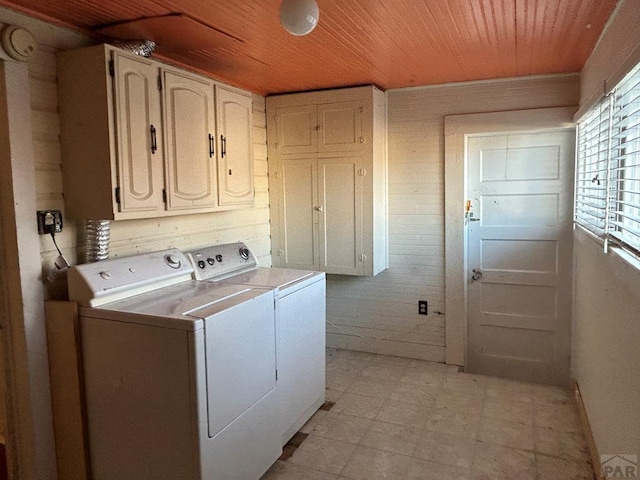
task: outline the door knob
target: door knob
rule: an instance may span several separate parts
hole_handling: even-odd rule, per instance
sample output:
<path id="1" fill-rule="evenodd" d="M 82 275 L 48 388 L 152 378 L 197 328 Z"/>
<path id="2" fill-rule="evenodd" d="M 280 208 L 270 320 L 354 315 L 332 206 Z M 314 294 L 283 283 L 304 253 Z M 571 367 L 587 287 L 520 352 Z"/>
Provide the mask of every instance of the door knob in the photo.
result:
<path id="1" fill-rule="evenodd" d="M 477 269 L 473 269 L 472 272 L 472 277 L 471 277 L 473 281 L 477 281 L 481 279 L 482 279 L 483 273 L 481 270 Z"/>

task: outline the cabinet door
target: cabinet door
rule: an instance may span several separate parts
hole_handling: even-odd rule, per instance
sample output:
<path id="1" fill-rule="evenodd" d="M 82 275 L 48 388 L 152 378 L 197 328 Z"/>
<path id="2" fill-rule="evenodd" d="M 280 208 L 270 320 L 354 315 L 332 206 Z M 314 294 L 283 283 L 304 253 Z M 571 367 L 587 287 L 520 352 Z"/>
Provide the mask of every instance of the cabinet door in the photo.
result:
<path id="1" fill-rule="evenodd" d="M 317 201 L 317 163 L 315 159 L 288 159 L 282 161 L 276 173 L 278 185 L 279 233 L 280 244 L 276 253 L 279 266 L 287 268 L 314 270 L 319 270 L 319 253 L 317 245 L 317 224 L 318 220 Z"/>
<path id="2" fill-rule="evenodd" d="M 117 154 L 117 172 L 119 192 L 119 212 L 160 212 L 165 210 L 162 193 L 163 183 L 163 156 L 160 94 L 157 83 L 159 72 L 156 63 L 141 57 L 134 57 L 113 51 L 114 71 L 114 99 L 116 122 Z"/>
<path id="3" fill-rule="evenodd" d="M 218 140 L 218 177 L 219 205 L 234 205 L 251 204 L 254 199 L 254 183 L 251 133 L 252 127 L 252 98 L 220 87 L 216 87 L 217 124 Z"/>
<path id="4" fill-rule="evenodd" d="M 163 71 L 164 89 L 164 113 L 167 203 L 167 210 L 204 209 L 215 207 L 217 203 L 214 120 L 213 84 L 205 79 L 192 77 L 188 75 L 171 71 Z"/>
<path id="5" fill-rule="evenodd" d="M 367 173 L 362 170 L 360 157 L 318 159 L 318 199 L 320 210 L 319 229 L 320 269 L 328 273 L 340 274 L 363 275 L 364 271 L 362 256 L 362 185 L 361 176 Z"/>
<path id="6" fill-rule="evenodd" d="M 318 136 L 317 111 L 315 105 L 306 105 L 302 106 L 276 108 L 276 144 L 274 145 L 278 154 L 288 154 L 315 153 L 317 149 Z"/>
<path id="7" fill-rule="evenodd" d="M 329 152 L 338 152 L 361 151 L 366 140 L 363 135 L 362 124 L 362 118 L 365 109 L 361 101 L 352 101 L 317 105 L 318 115 L 318 152 L 322 153 Z"/>

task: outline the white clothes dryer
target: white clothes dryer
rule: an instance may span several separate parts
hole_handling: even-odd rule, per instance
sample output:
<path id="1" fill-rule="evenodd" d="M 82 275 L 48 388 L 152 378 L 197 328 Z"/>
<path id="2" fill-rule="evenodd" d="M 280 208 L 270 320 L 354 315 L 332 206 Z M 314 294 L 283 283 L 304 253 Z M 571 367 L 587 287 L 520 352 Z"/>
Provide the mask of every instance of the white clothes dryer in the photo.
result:
<path id="1" fill-rule="evenodd" d="M 276 354 L 278 379 L 276 389 L 279 423 L 283 445 L 288 441 L 325 401 L 326 292 L 325 272 L 259 267 L 255 256 L 243 242 L 213 246 L 189 253 L 197 277 L 204 280 L 211 278 L 223 284 L 275 289 L 276 293 Z M 225 259 L 236 261 L 241 258 L 245 266 L 233 273 L 222 272 Z M 216 258 L 223 260 L 215 263 Z"/>

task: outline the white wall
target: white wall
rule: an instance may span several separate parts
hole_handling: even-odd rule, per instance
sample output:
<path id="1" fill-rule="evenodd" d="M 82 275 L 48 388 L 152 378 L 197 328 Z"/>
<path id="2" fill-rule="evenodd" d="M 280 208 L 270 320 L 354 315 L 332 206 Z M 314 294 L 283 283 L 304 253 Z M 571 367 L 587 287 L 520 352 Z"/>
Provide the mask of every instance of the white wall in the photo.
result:
<path id="1" fill-rule="evenodd" d="M 574 237 L 574 256 L 575 280 L 572 361 L 572 375 L 579 386 L 599 454 L 615 454 L 626 453 L 640 455 L 640 285 L 640 264 L 626 262 L 614 253 L 605 254 L 600 244 L 578 228 Z M 640 2 L 636 0 L 624 0 L 618 7 L 583 70 L 581 81 L 581 106 L 583 110 L 598 99 L 598 86 L 608 83 L 600 93 L 610 89 L 640 58 Z"/>
<path id="2" fill-rule="evenodd" d="M 578 383 L 599 454 L 640 454 L 640 327 L 640 261 L 632 265 L 613 252 L 604 255 L 602 245 L 581 229 L 576 229 L 574 245 L 574 277 L 575 285 L 572 366 L 572 374 Z"/>
<path id="3" fill-rule="evenodd" d="M 576 75 L 474 82 L 393 90 L 388 92 L 389 246 L 389 269 L 373 278 L 328 276 L 327 293 L 328 345 L 338 347 L 440 361 L 445 360 L 445 323 L 444 290 L 445 286 L 444 239 L 444 116 L 449 115 L 577 105 L 579 98 L 579 79 Z M 418 316 L 418 299 L 429 301 L 429 316 Z"/>

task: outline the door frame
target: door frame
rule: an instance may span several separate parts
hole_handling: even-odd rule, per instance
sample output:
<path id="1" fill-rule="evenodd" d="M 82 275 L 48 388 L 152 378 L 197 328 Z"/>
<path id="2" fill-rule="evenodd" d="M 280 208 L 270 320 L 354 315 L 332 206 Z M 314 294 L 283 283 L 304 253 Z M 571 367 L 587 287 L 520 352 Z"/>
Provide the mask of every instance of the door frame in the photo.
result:
<path id="1" fill-rule="evenodd" d="M 445 310 L 446 314 L 445 327 L 445 363 L 466 366 L 467 340 L 467 234 L 464 225 L 464 209 L 467 186 L 466 178 L 467 170 L 467 141 L 469 136 L 498 133 L 529 132 L 539 130 L 554 130 L 576 128 L 573 119 L 578 106 L 562 107 L 473 114 L 444 116 L 445 152 Z"/>

